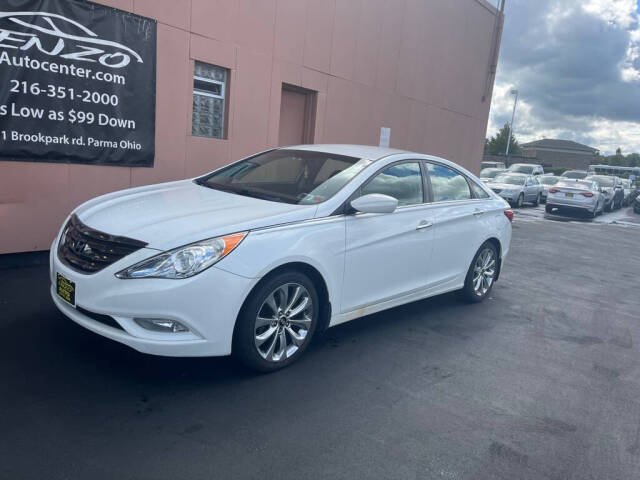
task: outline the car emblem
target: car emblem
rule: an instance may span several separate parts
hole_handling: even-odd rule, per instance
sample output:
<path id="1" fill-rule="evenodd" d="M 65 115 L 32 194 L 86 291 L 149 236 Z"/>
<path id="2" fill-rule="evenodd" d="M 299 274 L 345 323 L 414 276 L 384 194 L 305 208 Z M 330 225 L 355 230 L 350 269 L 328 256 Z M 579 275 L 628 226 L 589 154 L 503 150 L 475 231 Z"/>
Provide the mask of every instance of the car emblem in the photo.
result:
<path id="1" fill-rule="evenodd" d="M 74 253 L 78 254 L 85 253 L 85 248 L 89 246 L 84 241 L 80 240 L 76 241 L 72 241 L 70 248 Z"/>

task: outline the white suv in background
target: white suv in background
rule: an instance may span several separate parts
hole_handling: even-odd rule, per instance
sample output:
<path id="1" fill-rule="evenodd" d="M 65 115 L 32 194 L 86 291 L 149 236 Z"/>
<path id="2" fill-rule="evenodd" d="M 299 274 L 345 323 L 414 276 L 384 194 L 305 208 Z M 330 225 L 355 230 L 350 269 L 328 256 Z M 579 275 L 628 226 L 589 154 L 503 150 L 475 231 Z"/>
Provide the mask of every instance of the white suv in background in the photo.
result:
<path id="1" fill-rule="evenodd" d="M 511 165 L 507 168 L 507 172 L 512 173 L 520 173 L 530 175 L 544 175 L 544 170 L 542 166 L 538 164 L 517 163 Z"/>

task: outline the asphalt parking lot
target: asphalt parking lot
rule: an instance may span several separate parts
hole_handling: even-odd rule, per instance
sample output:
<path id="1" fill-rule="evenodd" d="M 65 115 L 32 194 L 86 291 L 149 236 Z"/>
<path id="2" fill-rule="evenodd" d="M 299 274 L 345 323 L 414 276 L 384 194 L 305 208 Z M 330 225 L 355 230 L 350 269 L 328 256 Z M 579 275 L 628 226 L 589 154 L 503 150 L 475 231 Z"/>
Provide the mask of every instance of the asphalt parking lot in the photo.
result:
<path id="1" fill-rule="evenodd" d="M 57 312 L 49 298 L 46 267 L 0 270 L 0 379 L 0 479 L 234 479 L 239 478 L 442 479 L 640 479 L 640 228 L 627 220 L 613 223 L 618 216 L 635 220 L 629 209 L 587 221 L 546 218 L 542 208 L 527 207 L 517 212 L 511 253 L 490 299 L 479 305 L 463 304 L 454 293 L 386 311 L 327 331 L 297 365 L 271 375 L 254 375 L 227 359 L 175 359 L 146 356 L 84 330 Z"/>

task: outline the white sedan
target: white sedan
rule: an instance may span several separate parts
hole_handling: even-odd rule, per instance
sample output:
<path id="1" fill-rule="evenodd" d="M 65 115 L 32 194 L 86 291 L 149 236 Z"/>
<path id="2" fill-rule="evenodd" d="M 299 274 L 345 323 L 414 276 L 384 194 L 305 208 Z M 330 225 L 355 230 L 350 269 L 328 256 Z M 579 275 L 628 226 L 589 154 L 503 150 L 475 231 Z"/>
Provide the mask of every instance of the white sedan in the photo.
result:
<path id="1" fill-rule="evenodd" d="M 382 310 L 458 289 L 469 301 L 481 301 L 490 293 L 510 246 L 512 212 L 506 203 L 461 166 L 437 157 L 378 147 L 339 145 L 307 145 L 270 150 L 239 161 L 198 178 L 130 189 L 94 198 L 73 210 L 51 247 L 51 295 L 58 308 L 71 319 L 94 332 L 146 353 L 169 356 L 213 356 L 233 354 L 252 368 L 267 372 L 287 365 L 302 355 L 316 331 Z"/>

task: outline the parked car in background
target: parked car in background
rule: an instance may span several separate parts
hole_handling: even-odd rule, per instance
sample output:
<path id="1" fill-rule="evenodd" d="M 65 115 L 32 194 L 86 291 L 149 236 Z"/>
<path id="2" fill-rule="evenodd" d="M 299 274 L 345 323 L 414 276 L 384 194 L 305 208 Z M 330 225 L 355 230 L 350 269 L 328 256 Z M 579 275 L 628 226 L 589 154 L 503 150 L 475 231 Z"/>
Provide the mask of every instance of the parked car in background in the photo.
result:
<path id="1" fill-rule="evenodd" d="M 504 162 L 492 161 L 484 161 L 482 162 L 481 163 L 481 168 L 495 168 L 503 170 L 507 169 Z"/>
<path id="2" fill-rule="evenodd" d="M 538 164 L 516 163 L 508 167 L 507 171 L 511 173 L 520 173 L 530 175 L 544 175 L 544 170 L 542 166 Z"/>
<path id="3" fill-rule="evenodd" d="M 290 364 L 302 355 L 317 331 L 378 311 L 457 289 L 471 302 L 480 302 L 490 294 L 510 245 L 512 211 L 471 173 L 454 163 L 436 157 L 390 149 L 352 145 L 303 145 L 276 149 L 254 155 L 197 178 L 113 192 L 91 200 L 74 209 L 52 244 L 50 256 L 51 297 L 60 311 L 85 328 L 143 352 L 167 356 L 215 356 L 231 354 L 258 371 L 272 371 Z"/>
<path id="4" fill-rule="evenodd" d="M 545 209 L 547 213 L 559 213 L 576 212 L 585 213 L 592 218 L 604 211 L 605 202 L 603 193 L 600 190 L 598 183 L 594 181 L 584 180 L 576 180 L 569 179 L 559 182 L 550 188 L 548 193 L 546 206 Z"/>
<path id="5" fill-rule="evenodd" d="M 483 168 L 480 173 L 480 178 L 484 183 L 488 183 L 492 181 L 497 176 L 504 173 L 505 171 L 504 169 L 496 168 Z"/>
<path id="6" fill-rule="evenodd" d="M 592 175 L 594 173 L 582 170 L 569 170 L 562 173 L 561 177 L 562 177 L 570 179 L 584 179 L 588 176 Z"/>
<path id="7" fill-rule="evenodd" d="M 563 177 L 549 176 L 544 175 L 538 177 L 538 180 L 542 186 L 542 190 L 541 203 L 545 203 L 548 195 L 548 191 L 550 187 L 557 184 Z"/>
<path id="8" fill-rule="evenodd" d="M 525 202 L 529 202 L 536 206 L 541 202 L 543 188 L 536 176 L 514 173 L 505 173 L 496 177 L 489 185 L 492 190 L 506 200 L 513 206 L 520 208 Z"/>
<path id="9" fill-rule="evenodd" d="M 635 181 L 637 182 L 632 183 L 631 202 L 633 203 L 638 196 L 640 196 L 640 181 Z"/>
<path id="10" fill-rule="evenodd" d="M 604 211 L 610 211 L 621 207 L 624 193 L 618 177 L 603 175 L 592 175 L 585 178 L 588 181 L 595 181 L 598 185 L 601 193 L 605 195 Z"/>
<path id="11" fill-rule="evenodd" d="M 633 208 L 634 212 L 640 214 L 640 195 L 635 197 L 633 204 Z"/>
<path id="12" fill-rule="evenodd" d="M 624 197 L 623 195 L 622 207 L 623 206 L 628 206 L 633 202 L 632 195 L 633 192 L 631 180 L 627 179 L 622 179 L 620 180 L 623 190 Z"/>

